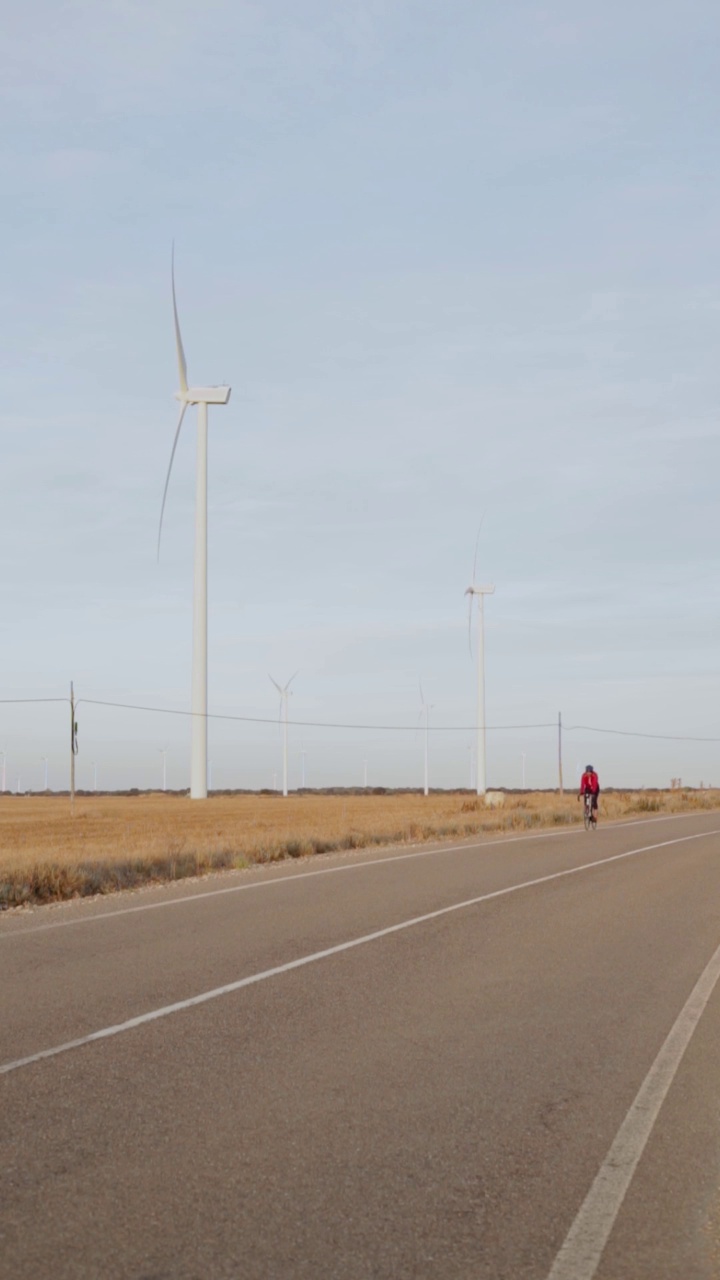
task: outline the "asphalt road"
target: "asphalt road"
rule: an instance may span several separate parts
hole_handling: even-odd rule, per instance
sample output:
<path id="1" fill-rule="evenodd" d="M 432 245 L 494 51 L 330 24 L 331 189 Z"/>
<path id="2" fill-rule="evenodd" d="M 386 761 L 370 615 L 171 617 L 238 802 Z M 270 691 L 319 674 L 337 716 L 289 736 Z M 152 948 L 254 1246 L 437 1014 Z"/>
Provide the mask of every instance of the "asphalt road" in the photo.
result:
<path id="1" fill-rule="evenodd" d="M 218 876 L 200 882 L 0 916 L 0 1274 L 14 1280 L 214 1280 L 218 1278 L 345 1280 L 701 1280 L 720 1275 L 720 946 L 720 814 L 706 814 L 452 846 L 356 853 Z"/>

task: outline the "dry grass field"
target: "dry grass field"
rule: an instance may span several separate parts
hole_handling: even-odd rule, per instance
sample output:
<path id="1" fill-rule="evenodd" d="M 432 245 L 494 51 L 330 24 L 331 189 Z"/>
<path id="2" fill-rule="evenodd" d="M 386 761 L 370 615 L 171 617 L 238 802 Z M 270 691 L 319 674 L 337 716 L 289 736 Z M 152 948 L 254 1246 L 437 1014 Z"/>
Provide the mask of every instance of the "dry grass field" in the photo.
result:
<path id="1" fill-rule="evenodd" d="M 372 845 L 460 838 L 580 822 L 582 810 L 574 794 L 534 793 L 506 796 L 503 808 L 490 809 L 470 794 L 449 792 L 424 796 L 414 793 L 279 796 L 275 795 L 212 796 L 206 803 L 193 803 L 185 796 L 155 794 L 132 796 L 84 796 L 77 798 L 72 816 L 68 797 L 0 795 L 0 907 L 69 898 L 285 858 Z M 720 807 L 720 791 L 614 792 L 601 797 L 601 820 L 653 812 L 679 812 Z"/>

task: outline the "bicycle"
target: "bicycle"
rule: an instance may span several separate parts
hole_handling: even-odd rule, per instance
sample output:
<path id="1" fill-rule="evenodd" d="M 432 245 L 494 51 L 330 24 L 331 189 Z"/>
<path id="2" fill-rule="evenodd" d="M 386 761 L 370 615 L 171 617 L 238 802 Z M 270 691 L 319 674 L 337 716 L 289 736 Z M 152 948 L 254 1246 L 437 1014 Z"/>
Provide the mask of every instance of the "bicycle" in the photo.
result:
<path id="1" fill-rule="evenodd" d="M 597 825 L 597 819 L 596 812 L 593 808 L 593 795 L 589 792 L 585 792 L 583 798 L 583 809 L 584 825 L 586 830 L 595 829 Z"/>

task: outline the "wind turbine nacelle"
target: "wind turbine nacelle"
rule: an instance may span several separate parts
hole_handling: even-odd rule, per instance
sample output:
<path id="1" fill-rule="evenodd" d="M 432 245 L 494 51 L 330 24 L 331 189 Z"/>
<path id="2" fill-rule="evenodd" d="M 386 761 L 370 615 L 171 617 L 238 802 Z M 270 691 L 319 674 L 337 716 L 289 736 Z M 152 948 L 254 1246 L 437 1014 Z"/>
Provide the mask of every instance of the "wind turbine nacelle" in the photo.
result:
<path id="1" fill-rule="evenodd" d="M 230 386 L 218 386 L 214 387 L 196 387 L 188 388 L 187 392 L 178 392 L 176 398 L 189 404 L 196 404 L 200 403 L 224 405 L 229 401 L 231 390 Z"/>

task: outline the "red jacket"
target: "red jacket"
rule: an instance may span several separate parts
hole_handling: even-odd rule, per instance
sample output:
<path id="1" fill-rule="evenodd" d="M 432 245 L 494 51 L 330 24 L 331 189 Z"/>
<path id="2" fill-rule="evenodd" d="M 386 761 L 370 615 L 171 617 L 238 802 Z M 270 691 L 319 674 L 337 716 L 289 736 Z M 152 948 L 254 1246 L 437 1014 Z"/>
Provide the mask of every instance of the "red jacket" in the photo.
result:
<path id="1" fill-rule="evenodd" d="M 585 772 L 582 776 L 579 789 L 581 794 L 587 791 L 594 795 L 598 795 L 600 790 L 599 783 L 599 779 L 597 773 L 593 772 Z"/>

